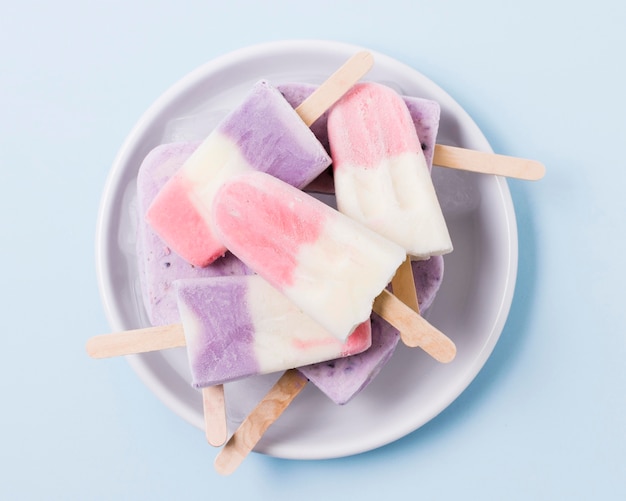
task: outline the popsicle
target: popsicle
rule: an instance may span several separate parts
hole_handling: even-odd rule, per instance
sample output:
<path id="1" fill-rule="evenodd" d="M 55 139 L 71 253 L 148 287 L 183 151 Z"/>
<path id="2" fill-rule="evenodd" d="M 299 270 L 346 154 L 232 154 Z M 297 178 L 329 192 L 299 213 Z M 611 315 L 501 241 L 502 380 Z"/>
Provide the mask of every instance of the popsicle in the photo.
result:
<path id="1" fill-rule="evenodd" d="M 330 164 L 331 160 L 308 126 L 339 98 L 355 82 L 369 70 L 373 63 L 371 54 L 363 52 L 356 55 L 326 81 L 295 111 L 277 90 L 264 80 L 257 83 L 243 103 L 229 114 L 195 151 L 173 178 L 164 186 L 149 208 L 146 217 L 154 229 L 173 250 L 195 266 L 206 266 L 224 253 L 226 249 L 215 236 L 210 221 L 210 214 L 213 196 L 223 181 L 233 175 L 246 170 L 261 170 L 299 187 L 305 186 Z"/>
<path id="2" fill-rule="evenodd" d="M 246 276 L 183 280 L 177 282 L 179 306 L 184 325 L 188 356 L 192 374 L 192 386 L 199 388 L 260 374 L 265 374 L 305 365 L 304 359 L 315 359 L 322 361 L 362 352 L 371 345 L 371 339 L 369 319 L 359 324 L 354 332 L 345 342 L 341 342 L 299 309 L 282 294 L 257 275 Z"/>
<path id="3" fill-rule="evenodd" d="M 283 295 L 258 275 L 242 275 L 180 280 L 176 284 L 182 324 L 152 327 L 96 336 L 90 339 L 87 345 L 89 356 L 100 358 L 146 352 L 187 345 L 193 386 L 199 388 L 220 384 L 255 375 L 259 375 L 362 352 L 371 345 L 371 330 L 368 318 L 359 324 L 345 341 L 339 340 L 305 314 Z"/>
<path id="4" fill-rule="evenodd" d="M 423 150 L 427 158 L 431 156 L 432 164 L 441 167 L 502 176 L 526 180 L 540 180 L 545 174 L 545 166 L 539 161 L 521 158 L 441 144 L 437 144 L 433 141 L 433 150 Z M 316 88 L 314 85 L 296 82 L 289 82 L 278 86 L 285 97 L 292 105 L 296 105 L 308 96 Z M 332 176 L 330 171 L 326 170 L 322 175 L 315 179 L 308 189 L 312 191 L 328 192 L 332 187 Z M 321 116 L 317 123 L 312 125 L 312 130 L 324 131 L 327 115 Z M 424 141 L 427 136 L 418 128 L 418 136 Z M 413 117 L 412 103 L 405 98 L 406 103 L 410 110 Z M 325 133 L 319 134 L 320 141 L 324 144 Z M 417 106 L 423 109 L 423 103 L 418 102 Z"/>
<path id="5" fill-rule="evenodd" d="M 332 158 L 337 207 L 342 212 L 402 246 L 408 254 L 405 262 L 399 267 L 392 284 L 394 293 L 419 314 L 418 303 L 410 263 L 410 258 L 424 259 L 434 255 L 446 254 L 452 250 L 452 244 L 430 175 L 429 168 L 409 110 L 400 95 L 387 86 L 375 83 L 356 84 L 330 111 L 328 117 L 328 135 Z M 401 332 L 402 339 L 408 344 L 410 333 Z"/>
<path id="6" fill-rule="evenodd" d="M 344 340 L 358 324 L 368 318 L 373 310 L 401 330 L 413 331 L 415 344 L 441 362 L 448 362 L 454 358 L 456 350 L 453 342 L 396 298 L 385 289 L 398 267 L 405 259 L 405 252 L 403 248 L 309 195 L 265 173 L 255 171 L 241 174 L 225 182 L 215 196 L 212 214 L 216 234 L 230 251 L 289 298 L 305 313 L 309 315 L 339 339 Z"/>

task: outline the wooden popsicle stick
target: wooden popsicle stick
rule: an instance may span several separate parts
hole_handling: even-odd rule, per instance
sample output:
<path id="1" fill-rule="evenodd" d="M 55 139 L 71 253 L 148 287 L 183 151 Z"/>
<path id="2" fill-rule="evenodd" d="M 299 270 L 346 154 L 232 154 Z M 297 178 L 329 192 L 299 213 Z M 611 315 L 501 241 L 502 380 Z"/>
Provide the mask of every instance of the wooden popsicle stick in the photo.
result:
<path id="1" fill-rule="evenodd" d="M 436 144 L 434 154 L 433 165 L 480 173 L 491 174 L 527 180 L 540 180 L 545 174 L 545 166 L 538 161 L 455 147 Z"/>
<path id="2" fill-rule="evenodd" d="M 298 114 L 308 127 L 310 126 L 327 110 L 347 92 L 357 81 L 369 71 L 373 65 L 374 61 L 372 54 L 367 51 L 361 51 L 353 56 L 325 81 L 308 97 L 298 106 L 295 109 Z"/>
<path id="3" fill-rule="evenodd" d="M 407 338 L 405 342 L 408 346 L 415 347 L 419 346 L 440 362 L 449 362 L 454 358 L 456 350 L 453 342 L 409 307 L 387 290 L 383 290 L 375 300 L 372 309 L 401 332 L 405 332 Z M 95 336 L 89 339 L 86 345 L 88 355 L 93 358 L 103 358 L 143 353 L 178 347 L 184 347 L 186 343 L 182 324 L 172 324 L 170 325 L 137 329 Z"/>
<path id="4" fill-rule="evenodd" d="M 373 310 L 401 332 L 405 332 L 407 337 L 405 344 L 411 347 L 419 347 L 439 362 L 448 363 L 456 357 L 456 347 L 451 340 L 422 317 L 385 289 L 374 301 Z"/>
<path id="5" fill-rule="evenodd" d="M 449 362 L 454 358 L 456 350 L 453 342 L 409 307 L 387 290 L 383 290 L 374 302 L 372 309 L 401 332 L 405 331 L 407 336 L 406 345 L 414 347 L 419 346 L 436 359 L 442 362 Z M 170 325 L 137 329 L 95 336 L 89 339 L 86 345 L 88 355 L 93 358 L 103 358 L 143 353 L 178 347 L 184 347 L 186 343 L 182 324 L 172 324 Z"/>
<path id="6" fill-rule="evenodd" d="M 93 358 L 103 358 L 142 353 L 186 346 L 182 324 L 171 324 L 171 325 L 143 328 L 95 336 L 89 339 L 86 345 L 88 355 Z"/>
<path id="7" fill-rule="evenodd" d="M 278 418 L 306 385 L 308 381 L 297 369 L 290 369 L 285 372 L 264 397 L 244 420 L 217 456 L 214 465 L 217 472 L 222 475 L 228 475 L 234 472 L 253 449 L 267 430 Z"/>
<path id="8" fill-rule="evenodd" d="M 401 264 L 391 282 L 393 293 L 397 298 L 418 314 L 420 314 L 419 305 L 411 263 L 411 259 L 408 255 L 404 262 Z M 400 337 L 404 344 L 410 346 L 413 342 L 411 333 L 404 330 L 400 331 Z"/>
<path id="9" fill-rule="evenodd" d="M 224 386 L 221 384 L 202 388 L 203 409 L 205 425 L 205 433 L 208 443 L 213 446 L 218 447 L 222 445 L 226 442 L 228 435 L 226 416 L 224 392 Z"/>
<path id="10" fill-rule="evenodd" d="M 391 282 L 394 295 L 418 314 L 420 313 L 419 304 L 411 262 L 410 256 L 407 256 L 406 260 L 401 264 Z"/>

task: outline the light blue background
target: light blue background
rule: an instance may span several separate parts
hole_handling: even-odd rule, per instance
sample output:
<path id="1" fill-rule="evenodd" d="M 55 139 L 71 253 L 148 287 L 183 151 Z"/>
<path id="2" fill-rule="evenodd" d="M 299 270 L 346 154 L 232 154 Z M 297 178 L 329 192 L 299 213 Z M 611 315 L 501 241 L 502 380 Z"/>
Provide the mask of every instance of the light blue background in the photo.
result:
<path id="1" fill-rule="evenodd" d="M 53 2 L 23 0 L 4 4 L 0 18 L 0 255 L 2 259 L 0 399 L 0 499 L 361 499 L 626 500 L 626 309 L 623 304 L 625 273 L 626 164 L 623 153 L 626 140 L 625 7 L 617 1 L 442 1 L 190 2 L 157 1 Z M 324 461 L 288 461 L 252 454 L 233 477 L 219 477 L 212 469 L 215 452 L 206 445 L 202 433 L 173 414 L 138 379 L 123 359 L 95 362 L 84 354 L 87 337 L 108 331 L 95 279 L 94 236 L 99 199 L 111 163 L 123 140 L 143 111 L 174 82 L 209 59 L 250 44 L 292 38 L 330 39 L 366 46 L 410 64 L 440 85 L 472 115 L 497 152 L 543 160 L 549 172 L 540 183 L 509 181 L 519 223 L 520 271 L 512 311 L 500 341 L 484 369 L 459 399 L 432 422 L 396 443 L 355 457 Z"/>

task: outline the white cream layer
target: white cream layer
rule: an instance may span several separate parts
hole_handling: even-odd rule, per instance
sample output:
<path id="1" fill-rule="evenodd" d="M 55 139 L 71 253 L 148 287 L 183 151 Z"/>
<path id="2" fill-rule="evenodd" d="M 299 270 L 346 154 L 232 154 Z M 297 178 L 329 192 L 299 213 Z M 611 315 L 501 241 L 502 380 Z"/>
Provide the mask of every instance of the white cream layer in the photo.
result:
<path id="1" fill-rule="evenodd" d="M 229 318 L 232 322 L 224 328 L 225 335 L 233 336 L 241 329 L 249 328 L 248 319 L 252 319 L 253 331 L 253 339 L 250 345 L 241 345 L 243 349 L 252 351 L 256 366 L 238 368 L 237 373 L 250 376 L 280 371 L 325 361 L 360 352 L 369 347 L 368 338 L 364 339 L 362 345 L 351 343 L 350 348 L 357 351 L 348 352 L 348 346 L 339 340 L 318 323 L 305 314 L 280 292 L 258 275 L 246 276 L 247 288 L 244 302 L 249 314 Z M 179 312 L 185 331 L 185 337 L 190 360 L 196 361 L 190 367 L 193 372 L 195 366 L 203 367 L 197 361 L 203 356 L 207 336 L 220 335 L 202 324 L 202 319 L 183 301 L 179 301 Z M 220 363 L 218 356 L 216 360 L 206 360 L 206 364 Z M 196 379 L 201 380 L 207 379 L 204 374 L 199 374 Z M 233 360 L 232 354 L 225 359 Z M 241 360 L 247 360 L 248 356 L 243 356 Z M 237 325 L 238 320 L 242 326 Z"/>
<path id="2" fill-rule="evenodd" d="M 315 243 L 302 245 L 297 256 L 297 266 L 293 274 L 293 284 L 284 289 L 285 294 L 340 340 L 345 340 L 355 327 L 370 316 L 373 301 L 390 282 L 398 267 L 406 259 L 405 249 L 335 210 L 326 220 L 321 234 Z"/>
<path id="3" fill-rule="evenodd" d="M 254 353 L 262 373 L 268 373 L 311 364 L 341 357 L 344 350 L 344 344 L 311 318 L 305 314 L 280 292 L 259 276 L 251 276 L 248 285 L 247 302 L 249 311 L 254 323 Z"/>
<path id="4" fill-rule="evenodd" d="M 236 143 L 226 136 L 215 130 L 203 141 L 185 163 L 182 168 L 182 173 L 189 182 L 191 186 L 190 198 L 197 210 L 203 215 L 207 225 L 211 225 L 211 213 L 213 201 L 217 191 L 226 180 L 244 171 L 252 170 L 253 168 L 242 155 Z"/>

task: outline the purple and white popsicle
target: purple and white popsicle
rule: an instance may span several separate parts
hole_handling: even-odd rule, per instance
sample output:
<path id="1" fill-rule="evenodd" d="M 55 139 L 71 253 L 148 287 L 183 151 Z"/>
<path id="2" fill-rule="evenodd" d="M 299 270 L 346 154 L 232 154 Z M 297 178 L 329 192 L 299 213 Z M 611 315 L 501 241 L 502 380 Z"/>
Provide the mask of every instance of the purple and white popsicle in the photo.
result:
<path id="1" fill-rule="evenodd" d="M 331 163 L 330 157 L 311 131 L 280 93 L 266 81 L 259 81 L 242 104 L 230 113 L 200 145 L 154 199 L 146 214 L 147 220 L 164 241 L 177 253 L 195 266 L 205 266 L 224 254 L 225 248 L 219 240 L 215 238 L 210 216 L 213 196 L 224 181 L 233 175 L 246 170 L 259 170 L 270 174 L 298 187 L 304 187 Z"/>
<path id="2" fill-rule="evenodd" d="M 176 282 L 179 310 L 184 329 L 193 387 L 199 388 L 215 385 L 251 376 L 275 372 L 363 352 L 371 346 L 371 330 L 369 318 L 360 324 L 343 343 L 298 308 L 282 294 L 257 275 L 180 280 Z"/>

